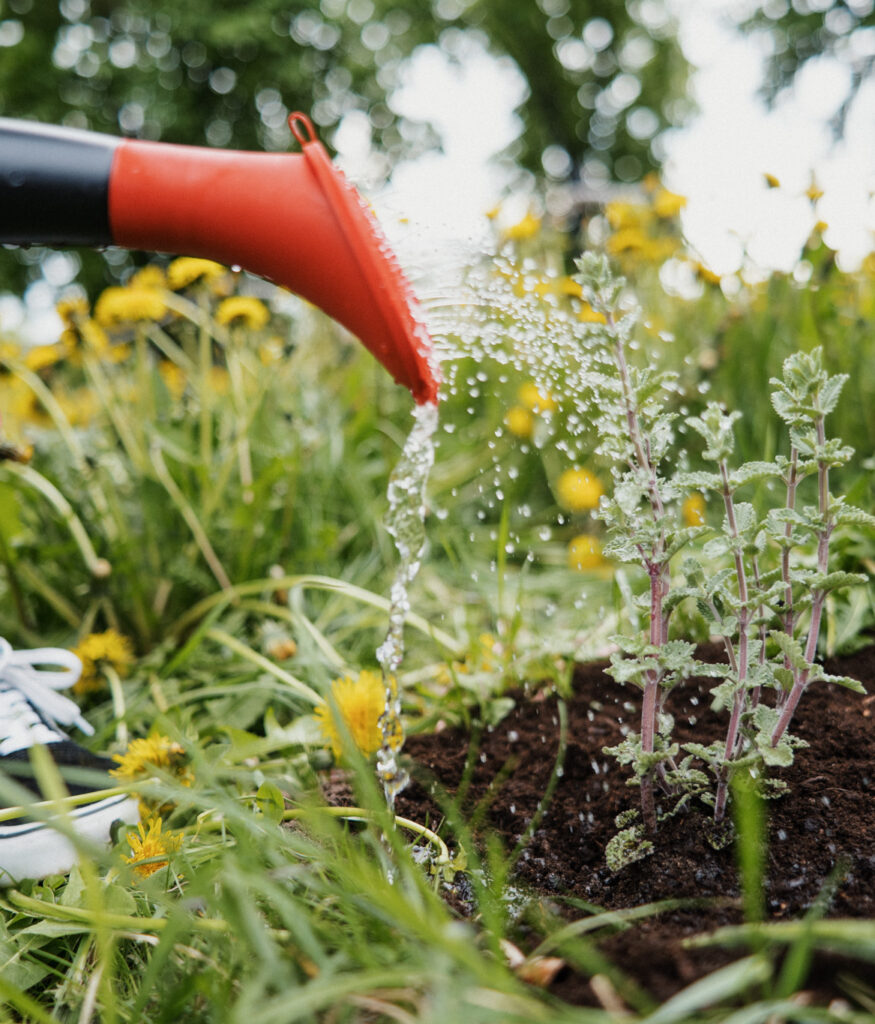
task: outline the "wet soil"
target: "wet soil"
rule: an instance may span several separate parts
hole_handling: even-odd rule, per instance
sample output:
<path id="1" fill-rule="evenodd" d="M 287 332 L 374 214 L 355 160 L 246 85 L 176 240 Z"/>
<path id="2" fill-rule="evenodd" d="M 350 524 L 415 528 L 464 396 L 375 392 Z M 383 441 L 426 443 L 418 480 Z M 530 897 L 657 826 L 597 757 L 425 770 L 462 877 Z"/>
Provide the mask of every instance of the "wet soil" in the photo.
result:
<path id="1" fill-rule="evenodd" d="M 641 700 L 631 687 L 620 687 L 595 663 L 576 668 L 573 697 L 567 701 L 568 730 L 563 769 L 548 807 L 518 860 L 512 883 L 529 892 L 528 911 L 518 928 L 521 946 L 534 946 L 540 938 L 532 907 L 573 920 L 586 915 L 579 902 L 607 909 L 629 908 L 667 898 L 705 897 L 714 901 L 705 907 L 663 913 L 609 936 L 599 947 L 612 963 L 661 1001 L 709 971 L 748 953 L 749 949 L 687 949 L 682 940 L 743 919 L 733 845 L 717 851 L 707 840 L 707 812 L 693 810 L 660 824 L 653 855 L 614 874 L 605 865 L 605 847 L 616 831 L 614 816 L 635 804 L 637 792 L 625 785 L 629 774 L 601 751 L 620 740 L 623 723 L 636 730 Z M 764 895 L 768 918 L 777 921 L 803 917 L 833 875 L 836 885 L 826 916 L 875 919 L 875 647 L 838 661 L 827 662 L 827 672 L 861 679 L 871 697 L 829 684 L 816 684 L 804 695 L 791 730 L 810 745 L 797 751 L 792 767 L 774 772 L 790 786 L 787 794 L 768 802 L 767 876 Z M 556 765 L 561 722 L 555 694 L 516 694 L 515 709 L 497 726 L 467 733 L 453 729 L 409 738 L 404 750 L 412 762 L 413 782 L 398 799 L 397 812 L 418 821 L 441 822 L 448 797 L 458 793 L 462 819 L 476 822 L 477 840 L 498 839 L 507 851 L 514 850 L 536 813 Z M 725 734 L 725 715 L 710 710 L 708 692 L 714 681 L 690 680 L 669 697 L 679 741 L 711 742 Z M 819 1002 L 842 994 L 842 976 L 849 964 L 816 957 L 807 984 Z M 572 1004 L 601 1005 L 586 973 L 566 967 L 554 979 L 550 991 Z M 477 913 L 463 902 L 460 912 Z"/>

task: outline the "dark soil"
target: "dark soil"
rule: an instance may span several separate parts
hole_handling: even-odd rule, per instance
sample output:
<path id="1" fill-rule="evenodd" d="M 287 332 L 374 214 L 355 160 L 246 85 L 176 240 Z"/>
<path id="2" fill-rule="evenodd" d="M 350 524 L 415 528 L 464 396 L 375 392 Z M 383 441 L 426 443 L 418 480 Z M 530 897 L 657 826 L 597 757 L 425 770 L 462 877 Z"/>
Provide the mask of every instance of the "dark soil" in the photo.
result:
<path id="1" fill-rule="evenodd" d="M 622 723 L 636 730 L 640 703 L 636 690 L 617 686 L 598 664 L 578 666 L 568 710 L 568 740 L 564 769 L 546 813 L 518 861 L 514 881 L 550 910 L 573 920 L 587 913 L 568 898 L 608 909 L 628 908 L 665 898 L 710 897 L 715 902 L 701 909 L 663 913 L 610 936 L 601 946 L 612 962 L 660 1000 L 748 950 L 684 949 L 683 938 L 744 920 L 739 905 L 739 884 L 732 844 L 718 852 L 706 840 L 707 812 L 690 811 L 660 825 L 653 855 L 612 875 L 605 865 L 604 848 L 616 831 L 614 816 L 635 804 L 637 791 L 626 786 L 627 774 L 601 748 L 618 742 Z M 789 784 L 789 793 L 769 802 L 767 912 L 771 920 L 799 918 L 812 905 L 838 864 L 844 864 L 827 916 L 875 919 L 875 823 L 871 806 L 875 785 L 875 695 L 866 697 L 829 684 L 814 684 L 802 699 L 792 731 L 810 745 L 797 751 L 794 765 L 776 774 Z M 556 696 L 517 694 L 516 707 L 499 725 L 473 736 L 454 729 L 409 738 L 404 751 L 412 759 L 414 781 L 398 799 L 397 813 L 418 821 L 441 821 L 441 796 L 456 793 L 468 767 L 467 788 L 462 801 L 463 820 L 482 812 L 478 835 L 498 837 L 508 851 L 515 847 L 538 808 L 553 771 L 558 749 L 559 721 Z M 708 742 L 724 734 L 726 718 L 710 711 L 708 691 L 713 682 L 692 680 L 672 693 L 668 709 L 675 715 L 678 740 Z M 550 990 L 570 1003 L 599 1005 L 587 976 L 566 968 L 555 978 Z M 827 671 L 860 679 L 871 694 L 875 688 L 875 647 L 827 665 Z M 840 994 L 837 979 L 847 964 L 816 960 L 808 983 L 819 1001 Z M 530 932 L 531 943 L 542 937 Z"/>

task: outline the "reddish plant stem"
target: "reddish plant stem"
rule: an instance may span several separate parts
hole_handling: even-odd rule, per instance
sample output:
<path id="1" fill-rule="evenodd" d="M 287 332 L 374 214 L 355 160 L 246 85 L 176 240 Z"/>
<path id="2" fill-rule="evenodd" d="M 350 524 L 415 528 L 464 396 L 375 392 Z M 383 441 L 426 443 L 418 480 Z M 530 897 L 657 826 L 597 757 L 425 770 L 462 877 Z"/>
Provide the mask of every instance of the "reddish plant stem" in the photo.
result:
<path id="1" fill-rule="evenodd" d="M 621 338 L 612 315 L 607 310 L 605 314 L 608 327 L 614 332 L 614 356 L 620 377 L 627 425 L 634 452 L 630 467 L 646 475 L 649 501 L 654 521 L 658 522 L 665 513 L 654 466 L 651 461 L 649 445 L 642 435 L 633 396 L 630 375 Z M 667 641 L 668 623 L 663 614 L 663 600 L 668 590 L 664 535 L 661 531 L 648 556 L 644 553 L 642 560 L 650 577 L 651 589 L 650 644 L 659 648 Z M 658 668 L 646 670 L 640 730 L 642 754 L 654 753 L 656 739 L 660 674 Z M 657 824 L 654 793 L 654 774 L 651 770 L 641 778 L 641 795 L 642 819 L 647 832 L 655 833 Z"/>
<path id="2" fill-rule="evenodd" d="M 786 543 L 781 552 L 781 573 L 784 584 L 784 607 L 782 616 L 783 630 L 787 636 L 792 637 L 794 633 L 795 621 L 792 588 L 790 573 L 790 548 Z M 792 445 L 790 455 L 790 468 L 787 480 L 786 508 L 791 511 L 795 509 L 798 481 L 798 450 Z M 789 541 L 792 536 L 792 522 L 786 521 L 784 531 L 785 540 Z M 777 702 L 779 709 L 785 703 L 787 694 L 782 689 L 779 693 Z M 789 655 L 784 654 L 784 668 L 789 671 L 791 667 Z"/>
<path id="3" fill-rule="evenodd" d="M 818 531 L 817 568 L 819 573 L 826 575 L 828 567 L 829 545 L 833 524 L 828 518 L 829 505 L 828 466 L 821 459 L 818 463 L 818 505 L 823 527 Z M 810 669 L 794 670 L 794 683 L 781 709 L 781 713 L 771 737 L 771 747 L 777 746 L 789 725 L 809 680 Z M 812 663 L 815 657 L 826 593 L 823 588 L 813 592 L 811 614 L 804 654 L 805 662 Z M 819 446 L 825 445 L 825 417 L 821 414 L 815 421 L 816 438 Z"/>
<path id="4" fill-rule="evenodd" d="M 727 464 L 723 459 L 719 465 L 723 486 L 722 492 L 730 535 L 735 542 L 734 557 L 739 596 L 738 630 L 739 634 L 737 665 L 738 684 L 734 697 L 731 715 L 726 737 L 723 760 L 719 774 L 715 799 L 714 820 L 719 823 L 724 817 L 728 793 L 729 762 L 734 758 L 738 742 L 740 723 L 745 704 L 748 661 L 748 629 L 750 614 L 747 605 L 749 595 L 745 568 L 742 553 L 738 545 L 739 535 Z"/>

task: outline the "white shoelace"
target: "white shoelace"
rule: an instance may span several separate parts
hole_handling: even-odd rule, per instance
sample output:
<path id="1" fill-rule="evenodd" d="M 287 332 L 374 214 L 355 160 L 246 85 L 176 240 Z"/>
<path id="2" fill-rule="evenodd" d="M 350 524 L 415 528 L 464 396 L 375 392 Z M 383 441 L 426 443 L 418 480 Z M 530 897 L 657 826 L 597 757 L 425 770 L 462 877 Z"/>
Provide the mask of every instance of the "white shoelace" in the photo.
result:
<path id="1" fill-rule="evenodd" d="M 53 725 L 67 726 L 74 725 L 90 736 L 95 731 L 82 716 L 76 703 L 57 691 L 69 688 L 79 679 L 82 667 L 79 658 L 69 650 L 57 648 L 43 648 L 15 651 L 5 639 L 0 636 L 0 756 L 41 743 L 57 742 L 66 736 L 51 729 Z M 56 666 L 55 670 L 39 666 Z"/>

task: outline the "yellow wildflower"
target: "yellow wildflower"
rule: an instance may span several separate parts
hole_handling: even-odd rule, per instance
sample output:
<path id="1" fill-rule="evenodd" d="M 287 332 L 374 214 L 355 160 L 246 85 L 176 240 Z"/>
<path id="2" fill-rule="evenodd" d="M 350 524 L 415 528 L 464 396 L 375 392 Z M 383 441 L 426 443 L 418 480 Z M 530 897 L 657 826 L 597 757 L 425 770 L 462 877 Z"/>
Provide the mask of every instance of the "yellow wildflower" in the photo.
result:
<path id="1" fill-rule="evenodd" d="M 682 517 L 686 526 L 698 526 L 704 524 L 705 502 L 704 498 L 699 492 L 693 492 L 683 502 L 681 507 Z"/>
<path id="2" fill-rule="evenodd" d="M 95 308 L 95 318 L 100 325 L 107 327 L 143 320 L 159 320 L 166 314 L 166 307 L 161 288 L 139 286 L 133 284 L 125 287 L 112 287 L 105 289 L 98 299 Z"/>
<path id="3" fill-rule="evenodd" d="M 76 322 L 76 324 L 64 330 L 61 336 L 60 343 L 64 351 L 65 356 L 75 363 L 79 362 L 81 350 L 87 350 L 98 356 L 104 357 L 110 348 L 109 338 L 103 328 L 94 319 L 86 318 Z"/>
<path id="4" fill-rule="evenodd" d="M 224 266 L 211 260 L 189 257 L 182 257 L 172 261 L 167 270 L 167 283 L 172 290 L 181 290 L 201 279 L 206 283 L 210 283 L 225 275 L 228 271 Z"/>
<path id="5" fill-rule="evenodd" d="M 184 371 L 175 363 L 169 360 L 162 360 L 158 366 L 158 371 L 167 390 L 173 400 L 177 402 L 181 400 L 186 388 L 186 376 Z"/>
<path id="6" fill-rule="evenodd" d="M 151 769 L 155 767 L 166 769 L 183 778 L 187 777 L 187 762 L 185 748 L 178 743 L 159 733 L 150 736 L 132 740 L 123 755 L 113 754 L 113 760 L 117 761 L 119 766 L 110 770 L 110 774 L 124 780 L 134 780 L 150 773 Z"/>
<path id="7" fill-rule="evenodd" d="M 655 214 L 661 219 L 670 219 L 676 217 L 686 205 L 687 201 L 685 197 L 675 193 L 663 187 L 657 190 L 653 197 L 652 203 Z"/>
<path id="8" fill-rule="evenodd" d="M 356 679 L 349 675 L 334 680 L 331 686 L 331 693 L 335 707 L 330 706 L 327 702 L 316 707 L 315 715 L 325 738 L 338 760 L 343 756 L 345 748 L 336 716 L 340 716 L 357 749 L 367 758 L 382 746 L 382 735 L 379 721 L 386 708 L 386 691 L 381 673 L 369 670 L 362 670 Z"/>
<path id="9" fill-rule="evenodd" d="M 103 684 L 100 675 L 103 668 L 108 665 L 120 675 L 125 675 L 135 659 L 130 639 L 111 629 L 105 632 L 88 634 L 73 650 L 82 662 L 82 674 L 72 689 L 77 693 L 87 693 L 101 688 Z"/>
<path id="10" fill-rule="evenodd" d="M 214 366 L 210 369 L 209 380 L 209 385 L 214 395 L 219 396 L 223 396 L 228 394 L 230 390 L 230 375 L 225 367 Z"/>
<path id="11" fill-rule="evenodd" d="M 264 327 L 270 319 L 270 312 L 263 302 L 253 296 L 233 296 L 223 300 L 219 305 L 214 318 L 218 324 L 226 326 L 238 320 L 245 326 L 256 330 Z"/>
<path id="12" fill-rule="evenodd" d="M 25 353 L 24 362 L 26 367 L 35 372 L 55 365 L 63 359 L 65 351 L 63 346 L 58 344 L 51 345 L 35 345 Z"/>
<path id="13" fill-rule="evenodd" d="M 773 174 L 767 172 L 763 175 L 766 184 L 769 189 L 775 189 L 779 188 L 781 184 L 779 179 Z"/>
<path id="14" fill-rule="evenodd" d="M 5 371 L 7 368 L 6 363 L 10 361 L 15 361 L 19 359 L 21 355 L 21 350 L 19 345 L 15 343 L 6 341 L 0 341 L 0 365 Z"/>
<path id="15" fill-rule="evenodd" d="M 274 336 L 261 343 L 258 348 L 259 359 L 263 366 L 271 366 L 281 361 L 284 351 L 284 347 L 283 340 L 279 337 Z"/>
<path id="16" fill-rule="evenodd" d="M 504 419 L 504 423 L 508 430 L 517 437 L 524 439 L 531 437 L 534 429 L 534 418 L 532 412 L 528 409 L 519 405 L 514 405 L 508 409 Z"/>
<path id="17" fill-rule="evenodd" d="M 561 474 L 556 485 L 557 498 L 560 505 L 572 512 L 581 512 L 597 508 L 604 489 L 599 479 L 583 469 L 568 469 Z"/>
<path id="18" fill-rule="evenodd" d="M 606 240 L 606 248 L 609 253 L 616 255 L 632 251 L 639 251 L 644 248 L 648 241 L 647 235 L 638 227 L 628 227 L 619 229 Z"/>
<path id="19" fill-rule="evenodd" d="M 718 285 L 721 283 L 722 277 L 713 271 L 700 261 L 694 261 L 691 265 L 697 277 L 704 282 L 709 284 Z"/>
<path id="20" fill-rule="evenodd" d="M 529 211 L 519 222 L 507 228 L 503 233 L 503 241 L 524 241 L 532 238 L 537 235 L 541 227 L 541 219 Z"/>
<path id="21" fill-rule="evenodd" d="M 812 204 L 816 203 L 824 194 L 823 190 L 819 187 L 814 179 L 812 179 L 811 183 L 805 193 L 806 196 Z"/>
<path id="22" fill-rule="evenodd" d="M 582 301 L 580 310 L 577 315 L 579 320 L 584 323 L 606 323 L 606 319 L 603 313 L 595 311 L 588 302 Z"/>
<path id="23" fill-rule="evenodd" d="M 569 544 L 567 557 L 569 567 L 580 571 L 598 567 L 603 564 L 604 560 L 601 553 L 601 546 L 597 537 L 589 534 L 581 534 L 574 537 Z"/>
<path id="24" fill-rule="evenodd" d="M 87 317 L 90 311 L 89 303 L 84 297 L 78 296 L 74 296 L 60 300 L 56 306 L 56 312 L 66 326 L 71 327 L 75 326 L 79 319 Z"/>
<path id="25" fill-rule="evenodd" d="M 127 283 L 129 287 L 139 287 L 161 289 L 167 286 L 166 276 L 163 270 L 157 264 L 151 264 L 134 273 L 130 278 Z"/>
<path id="26" fill-rule="evenodd" d="M 132 856 L 123 858 L 126 862 L 132 865 L 135 873 L 142 878 L 148 877 L 160 869 L 168 865 L 167 855 L 178 850 L 183 842 L 181 833 L 163 832 L 163 820 L 159 817 L 153 817 L 146 823 L 140 822 L 137 827 L 138 833 L 129 833 L 127 837 Z"/>
<path id="27" fill-rule="evenodd" d="M 82 387 L 70 393 L 58 393 L 56 397 L 61 408 L 71 426 L 86 426 L 91 423 L 100 408 L 100 403 L 95 393 L 89 388 Z"/>
<path id="28" fill-rule="evenodd" d="M 615 232 L 624 229 L 641 229 L 651 218 L 650 210 L 644 205 L 640 203 L 631 203 L 619 200 L 608 203 L 605 208 L 605 214 L 610 225 Z"/>
<path id="29" fill-rule="evenodd" d="M 534 382 L 530 381 L 521 385 L 518 391 L 518 397 L 521 404 L 534 413 L 552 412 L 556 410 L 557 406 L 555 401 L 549 393 L 541 390 Z"/>
<path id="30" fill-rule="evenodd" d="M 491 673 L 496 671 L 497 667 L 496 657 L 501 655 L 502 649 L 495 636 L 490 633 L 481 633 L 466 656 L 464 661 L 452 661 L 451 666 L 453 673 L 466 675 L 480 673 Z M 448 666 L 442 666 L 437 675 L 438 682 L 448 687 L 452 681 L 452 676 Z"/>

